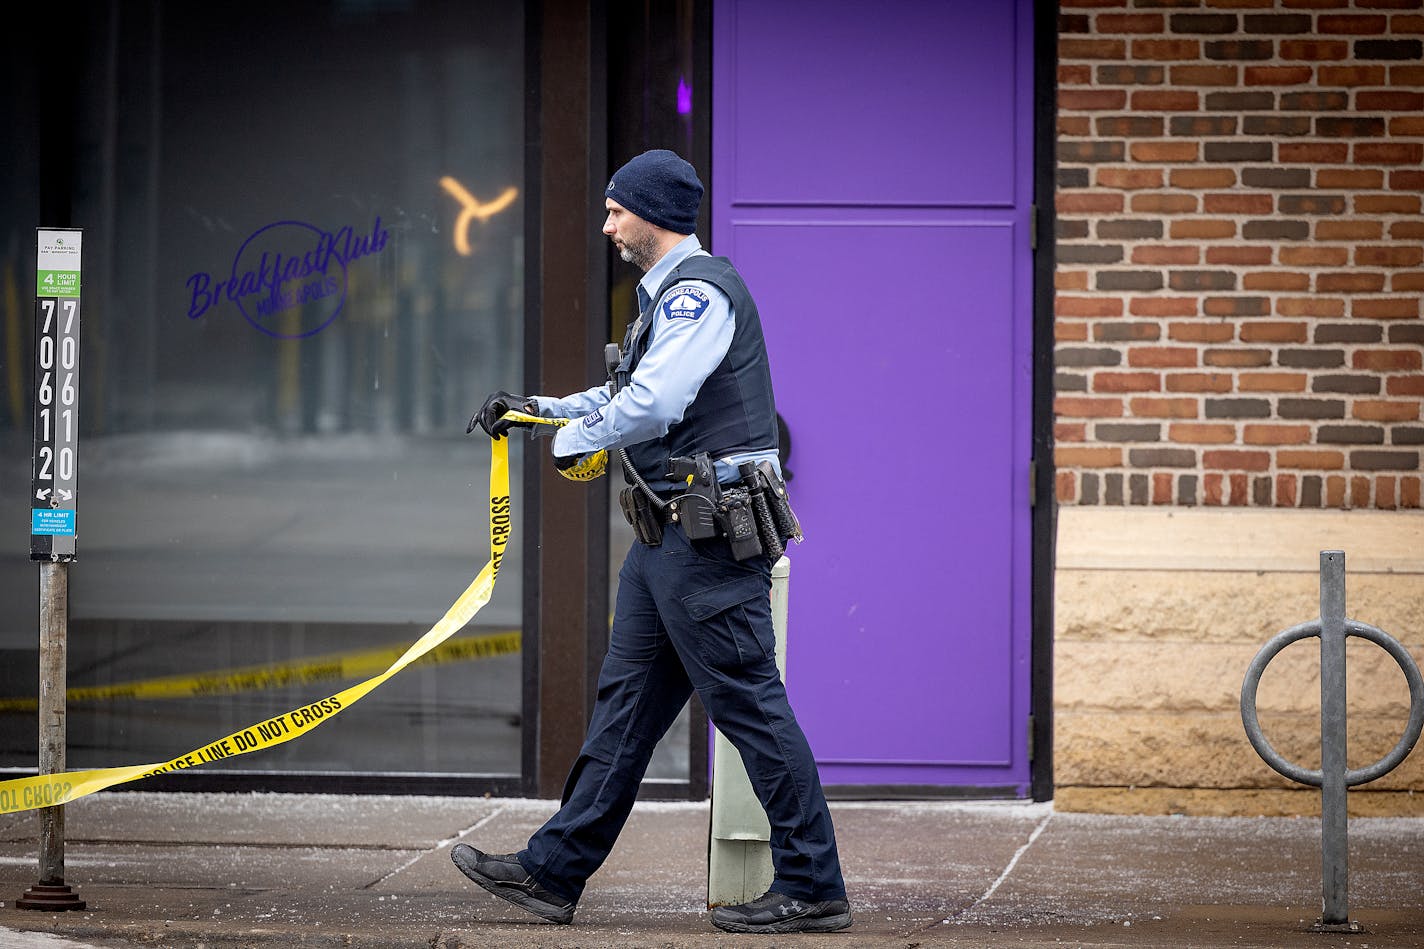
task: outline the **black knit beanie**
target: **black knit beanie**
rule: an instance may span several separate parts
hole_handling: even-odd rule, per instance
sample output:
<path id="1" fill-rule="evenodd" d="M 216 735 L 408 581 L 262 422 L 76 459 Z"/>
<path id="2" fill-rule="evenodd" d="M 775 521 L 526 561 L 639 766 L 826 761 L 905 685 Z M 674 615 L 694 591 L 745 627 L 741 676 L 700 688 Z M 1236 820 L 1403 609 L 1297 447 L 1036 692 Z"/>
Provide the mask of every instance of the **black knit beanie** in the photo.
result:
<path id="1" fill-rule="evenodd" d="M 604 194 L 626 209 L 652 224 L 679 234 L 690 234 L 695 231 L 698 211 L 704 188 L 692 165 L 671 151 L 663 148 L 646 152 L 632 159 L 614 174 Z"/>

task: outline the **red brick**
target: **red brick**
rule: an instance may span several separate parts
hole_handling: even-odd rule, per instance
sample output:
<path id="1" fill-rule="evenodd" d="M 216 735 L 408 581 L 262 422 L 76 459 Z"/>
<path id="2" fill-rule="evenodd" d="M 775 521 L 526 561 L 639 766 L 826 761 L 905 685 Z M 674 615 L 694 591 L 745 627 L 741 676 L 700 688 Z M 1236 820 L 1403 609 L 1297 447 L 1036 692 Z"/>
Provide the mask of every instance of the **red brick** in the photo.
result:
<path id="1" fill-rule="evenodd" d="M 1203 196 L 1203 210 L 1208 213 L 1232 214 L 1269 215 L 1274 211 L 1274 195 L 1267 193 L 1214 193 Z"/>
<path id="2" fill-rule="evenodd" d="M 1335 474 L 1326 478 L 1326 507 L 1339 508 L 1345 506 L 1345 493 L 1346 479 Z"/>
<path id="3" fill-rule="evenodd" d="M 1132 160 L 1138 162 L 1161 163 L 1179 163 L 1196 161 L 1199 157 L 1199 143 L 1192 141 L 1141 141 L 1131 143 L 1130 150 Z"/>
<path id="4" fill-rule="evenodd" d="M 1275 311 L 1277 315 L 1292 317 L 1344 317 L 1347 303 L 1343 298 L 1333 297 L 1312 296 L 1312 297 L 1295 298 L 1283 297 L 1275 301 Z"/>
<path id="5" fill-rule="evenodd" d="M 1249 349 L 1238 347 L 1211 349 L 1206 350 L 1203 356 L 1203 365 L 1227 368 L 1259 368 L 1269 366 L 1272 360 L 1270 351 L 1266 349 Z"/>
<path id="6" fill-rule="evenodd" d="M 1231 444 L 1237 439 L 1235 425 L 1218 423 L 1174 423 L 1169 426 L 1168 437 L 1170 441 L 1186 444 Z"/>
<path id="7" fill-rule="evenodd" d="M 1057 471 L 1055 475 L 1055 498 L 1061 503 L 1071 503 L 1077 500 L 1076 487 L 1076 473 L 1069 471 Z"/>
<path id="8" fill-rule="evenodd" d="M 1194 86 L 1233 87 L 1239 83 L 1238 67 L 1231 65 L 1194 65 L 1175 65 L 1170 68 L 1171 85 L 1178 87 Z"/>
<path id="9" fill-rule="evenodd" d="M 1099 295 L 1080 297 L 1057 295 L 1055 299 L 1055 313 L 1060 316 L 1093 317 L 1110 317 L 1122 315 L 1123 307 L 1121 299 Z"/>
<path id="10" fill-rule="evenodd" d="M 1056 290 L 1088 290 L 1088 272 L 1080 270 L 1076 271 L 1059 270 L 1055 275 L 1054 285 Z"/>
<path id="11" fill-rule="evenodd" d="M 1348 42 L 1316 40 L 1284 39 L 1279 43 L 1279 58 L 1285 60 L 1334 61 L 1348 59 L 1350 48 Z"/>
<path id="12" fill-rule="evenodd" d="M 1351 302 L 1351 314 L 1356 317 L 1370 319 L 1407 319 L 1420 317 L 1420 299 L 1416 297 L 1399 297 L 1401 298 L 1356 299 Z"/>
<path id="13" fill-rule="evenodd" d="M 1389 80 L 1391 85 L 1402 87 L 1413 86 L 1424 86 L 1424 65 L 1400 64 L 1389 67 Z M 1383 82 L 1370 83 L 1370 85 L 1383 85 Z"/>
<path id="14" fill-rule="evenodd" d="M 1195 265 L 1199 263 L 1200 249 L 1194 246 L 1148 244 L 1134 247 L 1131 256 L 1131 263 L 1154 265 Z"/>
<path id="15" fill-rule="evenodd" d="M 1407 396 L 1424 397 L 1424 375 L 1395 376 L 1385 380 L 1385 388 L 1386 394 L 1392 396 Z"/>
<path id="16" fill-rule="evenodd" d="M 1421 202 L 1419 195 L 1402 194 L 1378 195 L 1363 194 L 1355 196 L 1355 209 L 1358 214 L 1392 214 L 1415 215 L 1420 213 Z"/>
<path id="17" fill-rule="evenodd" d="M 1197 212 L 1198 200 L 1194 194 L 1184 193 L 1144 193 L 1131 195 L 1131 211 L 1135 213 L 1160 214 L 1188 214 Z"/>
<path id="18" fill-rule="evenodd" d="M 1272 264 L 1274 249 L 1270 246 L 1260 246 L 1245 245 L 1241 246 L 1209 246 L 1206 250 L 1205 260 L 1207 264 L 1224 265 L 1256 266 Z M 1288 248 L 1283 245 L 1282 252 Z"/>
<path id="19" fill-rule="evenodd" d="M 1059 192 L 1056 197 L 1056 208 L 1060 214 L 1098 214 L 1122 212 L 1124 205 L 1124 198 L 1122 194 L 1098 192 Z"/>
<path id="20" fill-rule="evenodd" d="M 1255 445 L 1300 445 L 1309 444 L 1311 433 L 1309 425 L 1258 424 L 1245 424 L 1243 428 L 1243 443 Z"/>
<path id="21" fill-rule="evenodd" d="M 1373 370 L 1379 372 L 1395 372 L 1419 370 L 1424 359 L 1418 349 L 1363 349 L 1355 352 L 1352 357 L 1352 366 L 1357 369 Z"/>
<path id="22" fill-rule="evenodd" d="M 1417 112 L 1424 108 L 1424 92 L 1411 92 L 1402 90 L 1374 91 L 1367 90 L 1356 93 L 1356 110 L 1373 112 L 1386 111 Z"/>
<path id="23" fill-rule="evenodd" d="M 1093 374 L 1091 387 L 1094 392 L 1153 392 L 1161 390 L 1161 379 L 1159 373 L 1147 372 L 1131 372 L 1099 371 Z"/>
<path id="24" fill-rule="evenodd" d="M 1203 478 L 1203 503 L 1207 505 L 1220 505 L 1224 503 L 1224 494 L 1223 490 L 1224 478 L 1220 473 L 1206 473 Z"/>
<path id="25" fill-rule="evenodd" d="M 1181 39 L 1133 39 L 1130 45 L 1130 56 L 1131 60 L 1154 61 L 1190 61 L 1199 59 L 1201 55 L 1201 41 Z"/>
<path id="26" fill-rule="evenodd" d="M 1054 413 L 1056 417 L 1085 418 L 1096 418 L 1119 417 L 1123 416 L 1123 403 L 1121 399 L 1113 398 L 1097 398 L 1061 395 L 1054 398 Z"/>
<path id="27" fill-rule="evenodd" d="M 1354 159 L 1357 163 L 1372 164 L 1405 164 L 1416 165 L 1424 160 L 1424 144 L 1397 142 L 1356 142 L 1354 146 Z"/>
<path id="28" fill-rule="evenodd" d="M 1168 335 L 1170 339 L 1186 342 L 1227 342 L 1235 338 L 1235 328 L 1233 324 L 1222 322 L 1173 322 L 1169 324 Z"/>
<path id="29" fill-rule="evenodd" d="M 1094 60 L 1122 60 L 1126 58 L 1126 44 L 1125 40 L 1107 39 L 1059 38 L 1058 48 L 1060 61 L 1085 59 Z"/>
<path id="30" fill-rule="evenodd" d="M 1355 249 L 1355 263 L 1360 266 L 1403 267 L 1415 266 L 1424 261 L 1424 245 L 1385 245 L 1383 246 L 1360 246 Z"/>
<path id="31" fill-rule="evenodd" d="M 1372 35 L 1384 34 L 1388 27 L 1388 18 L 1383 15 L 1322 15 L 1317 20 L 1316 31 L 1323 34 Z"/>
<path id="32" fill-rule="evenodd" d="M 1205 373 L 1201 372 L 1189 373 L 1169 373 L 1165 379 L 1167 392 L 1227 393 L 1232 390 L 1234 382 L 1232 375 L 1228 373 Z"/>
<path id="33" fill-rule="evenodd" d="M 1379 221 L 1347 220 L 1321 220 L 1316 225 L 1316 238 L 1322 240 L 1342 240 L 1346 241 L 1377 240 L 1383 236 L 1383 224 Z M 1357 209 L 1359 204 L 1367 196 L 1356 196 Z"/>
<path id="34" fill-rule="evenodd" d="M 1288 245 L 1280 248 L 1280 262 L 1285 265 L 1300 266 L 1344 266 L 1348 261 L 1348 247 L 1332 247 L 1317 245 Z"/>
<path id="35" fill-rule="evenodd" d="M 1424 33 L 1424 16 L 1395 15 L 1391 23 L 1390 30 L 1395 35 Z"/>
<path id="36" fill-rule="evenodd" d="M 1194 219 L 1172 220 L 1169 225 L 1169 236 L 1174 239 L 1204 239 L 1208 240 L 1234 238 L 1237 232 L 1237 225 L 1233 220 L 1192 218 Z"/>
<path id="37" fill-rule="evenodd" d="M 1207 469 L 1228 470 L 1265 471 L 1269 469 L 1271 456 L 1267 451 L 1219 450 L 1204 451 L 1202 457 L 1203 467 Z"/>
<path id="38" fill-rule="evenodd" d="M 1278 474 L 1275 479 L 1275 505 L 1283 507 L 1294 507 L 1297 503 L 1297 477 L 1289 474 Z"/>
<path id="39" fill-rule="evenodd" d="M 1092 135 L 1091 118 L 1084 116 L 1067 116 L 1060 113 L 1057 120 L 1057 128 L 1060 135 L 1074 137 L 1086 137 Z"/>
<path id="40" fill-rule="evenodd" d="M 1121 110 L 1126 102 L 1126 91 L 1118 89 L 1061 89 L 1058 95 L 1058 104 L 1061 111 Z"/>
<path id="41" fill-rule="evenodd" d="M 1159 398 L 1135 397 L 1130 400 L 1129 407 L 1132 416 L 1143 418 L 1182 418 L 1191 419 L 1200 417 L 1200 407 L 1197 399 L 1180 397 Z"/>
<path id="42" fill-rule="evenodd" d="M 1344 457 L 1343 452 L 1317 449 L 1283 449 L 1276 452 L 1276 464 L 1278 468 L 1313 470 L 1337 470 L 1343 467 Z"/>
<path id="43" fill-rule="evenodd" d="M 1129 301 L 1128 311 L 1131 315 L 1156 317 L 1173 316 L 1194 316 L 1198 314 L 1199 302 L 1197 297 L 1134 297 Z"/>
<path id="44" fill-rule="evenodd" d="M 1062 467 L 1103 468 L 1122 466 L 1122 452 L 1120 448 L 1107 446 L 1056 446 L 1054 453 L 1055 466 Z"/>
<path id="45" fill-rule="evenodd" d="M 1117 14 L 1101 13 L 1095 18 L 1094 31 L 1097 35 L 1159 33 L 1164 31 L 1165 21 L 1162 14 Z"/>
<path id="46" fill-rule="evenodd" d="M 1229 503 L 1234 506 L 1244 506 L 1248 501 L 1248 480 L 1246 474 L 1233 473 L 1229 475 L 1230 492 Z"/>
<path id="47" fill-rule="evenodd" d="M 1175 188 L 1186 189 L 1227 188 L 1236 185 L 1237 175 L 1233 169 L 1213 167 L 1195 168 L 1178 168 L 1170 170 L 1170 185 Z"/>
<path id="48" fill-rule="evenodd" d="M 1240 338 L 1244 342 L 1306 343 L 1308 337 L 1308 325 L 1300 322 L 1290 322 L 1253 321 L 1242 324 Z"/>
<path id="49" fill-rule="evenodd" d="M 1171 474 L 1166 472 L 1154 472 L 1151 479 L 1152 487 L 1152 504 L 1169 504 L 1173 501 L 1172 490 L 1173 478 Z"/>
<path id="50" fill-rule="evenodd" d="M 1238 391 L 1245 392 L 1302 392 L 1306 390 L 1307 376 L 1303 373 L 1253 373 L 1243 372 L 1238 377 Z"/>
<path id="51" fill-rule="evenodd" d="M 1059 86 L 1080 85 L 1090 85 L 1092 81 L 1092 66 L 1081 65 L 1059 65 L 1057 73 Z"/>
<path id="52" fill-rule="evenodd" d="M 1363 508 L 1369 506 L 1371 479 L 1367 476 L 1359 475 L 1350 478 L 1351 504 L 1357 508 Z"/>
<path id="53" fill-rule="evenodd" d="M 1192 112 L 1199 110 L 1199 96 L 1197 92 L 1178 90 L 1137 90 L 1131 96 L 1131 109 L 1135 111 Z"/>
<path id="54" fill-rule="evenodd" d="M 1375 485 L 1376 508 L 1389 510 L 1396 508 L 1395 496 L 1398 479 L 1394 476 L 1376 476 Z"/>
<path id="55" fill-rule="evenodd" d="M 1388 124 L 1388 133 L 1393 136 L 1424 136 L 1424 117 L 1416 116 L 1406 116 L 1402 117 L 1390 117 Z"/>
<path id="56" fill-rule="evenodd" d="M 1400 507 L 1417 509 L 1421 507 L 1421 483 L 1424 479 L 1416 477 L 1401 477 L 1400 482 Z"/>
<path id="57" fill-rule="evenodd" d="M 1099 186 L 1127 190 L 1150 188 L 1161 188 L 1163 184 L 1163 169 L 1115 168 L 1099 168 L 1096 173 L 1096 182 Z"/>
<path id="58" fill-rule="evenodd" d="M 1419 419 L 1420 407 L 1419 402 L 1371 400 L 1360 399 L 1355 401 L 1351 413 L 1354 418 L 1375 421 L 1412 421 Z"/>
<path id="59" fill-rule="evenodd" d="M 1195 367 L 1198 363 L 1198 354 L 1196 348 L 1186 347 L 1147 347 L 1137 346 L 1128 349 L 1128 366 L 1133 367 Z"/>
<path id="60" fill-rule="evenodd" d="M 1314 70 L 1308 66 L 1246 66 L 1245 71 L 1245 84 L 1249 86 L 1265 85 L 1280 86 L 1308 84 L 1314 75 Z"/>
<path id="61" fill-rule="evenodd" d="M 1322 164 L 1342 164 L 1348 160 L 1349 146 L 1343 143 L 1325 142 L 1289 142 L 1281 141 L 1278 146 L 1278 156 L 1280 161 L 1284 163 L 1288 162 Z"/>
<path id="62" fill-rule="evenodd" d="M 1074 423 L 1056 422 L 1053 428 L 1053 436 L 1056 443 L 1069 442 L 1085 442 L 1087 437 L 1087 428 L 1086 423 Z"/>
<path id="63" fill-rule="evenodd" d="M 1386 67 L 1373 65 L 1352 65 L 1348 66 L 1322 66 L 1317 69 L 1317 87 L 1329 87 L 1380 86 L 1386 83 Z"/>
<path id="64" fill-rule="evenodd" d="M 1055 321 L 1054 330 L 1054 341 L 1065 342 L 1086 341 L 1088 337 L 1088 327 L 1086 322 L 1077 322 Z"/>
<path id="65" fill-rule="evenodd" d="M 1384 171 L 1377 169 L 1355 169 L 1327 168 L 1318 170 L 1316 177 L 1316 186 L 1322 188 L 1333 188 L 1357 190 L 1377 190 L 1384 187 Z"/>
<path id="66" fill-rule="evenodd" d="M 1327 292 L 1341 292 L 1348 293 L 1379 292 L 1383 290 L 1385 279 L 1383 274 L 1360 272 L 1328 272 L 1318 274 L 1316 282 L 1318 291 Z"/>
<path id="67" fill-rule="evenodd" d="M 1391 292 L 1424 292 L 1424 272 L 1418 271 L 1402 271 L 1391 274 L 1390 285 Z"/>
<path id="68" fill-rule="evenodd" d="M 1242 279 L 1242 290 L 1277 291 L 1309 291 L 1310 275 L 1305 273 L 1291 272 L 1268 271 L 1243 274 Z"/>

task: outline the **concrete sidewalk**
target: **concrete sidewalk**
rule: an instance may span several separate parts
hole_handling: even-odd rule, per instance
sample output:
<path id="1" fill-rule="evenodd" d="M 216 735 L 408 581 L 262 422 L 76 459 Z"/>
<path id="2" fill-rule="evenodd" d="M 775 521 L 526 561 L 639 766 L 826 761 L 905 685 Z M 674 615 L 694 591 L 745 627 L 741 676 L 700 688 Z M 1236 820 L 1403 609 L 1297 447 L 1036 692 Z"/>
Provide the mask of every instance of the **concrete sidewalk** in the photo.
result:
<path id="1" fill-rule="evenodd" d="M 713 930 L 705 904 L 708 807 L 705 803 L 640 803 L 609 861 L 590 883 L 572 927 L 543 925 L 469 884 L 450 863 L 449 848 L 460 840 L 495 851 L 516 849 L 554 809 L 554 802 L 509 799 L 106 792 L 67 806 L 67 880 L 89 904 L 85 911 L 55 914 L 17 910 L 14 899 L 36 881 L 37 817 L 32 813 L 0 816 L 0 949 L 74 949 L 78 946 L 507 947 L 657 947 L 834 945 L 886 947 L 979 946 L 1424 947 L 1424 819 L 1357 819 L 1351 822 L 1350 907 L 1364 934 L 1322 935 L 1304 931 L 1320 915 L 1319 822 L 1313 819 L 1126 817 L 1055 813 L 1051 806 L 1013 803 L 832 803 L 855 922 L 851 931 L 831 936 L 754 937 Z"/>

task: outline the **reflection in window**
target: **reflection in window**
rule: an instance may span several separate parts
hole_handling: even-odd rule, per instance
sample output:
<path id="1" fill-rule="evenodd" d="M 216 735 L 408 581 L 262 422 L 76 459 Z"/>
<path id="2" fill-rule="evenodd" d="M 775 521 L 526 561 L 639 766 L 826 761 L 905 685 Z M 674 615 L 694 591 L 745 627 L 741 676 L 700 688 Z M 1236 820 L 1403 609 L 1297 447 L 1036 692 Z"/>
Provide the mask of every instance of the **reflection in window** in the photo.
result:
<path id="1" fill-rule="evenodd" d="M 465 422 L 488 390 L 522 388 L 524 17 L 520 4 L 489 0 L 463 3 L 113 4 L 88 36 L 76 106 L 73 224 L 86 230 L 78 562 L 71 572 L 70 685 L 96 687 L 359 654 L 407 645 L 439 618 L 487 559 L 487 440 L 464 436 Z M 232 769 L 357 772 L 518 773 L 520 757 L 520 655 L 471 655 L 407 669 L 329 727 L 267 752 L 232 760 Z M 349 685 L 349 681 L 292 680 L 187 697 L 79 702 L 70 707 L 70 767 L 157 761 Z M 0 619 L 4 695 L 34 695 L 34 625 L 22 616 Z M 0 208 L 0 282 L 32 270 L 35 207 L 6 201 Z M 503 570 L 493 600 L 461 636 L 503 635 L 520 628 L 520 574 Z M 0 709 L 0 767 L 33 766 L 33 719 Z M 15 414 L 8 389 L 0 422 L 7 467 L 29 457 L 29 409 Z M 0 589 L 9 602 L 33 602 L 34 565 L 10 556 L 0 562 Z M 7 522 L 19 523 L 29 474 L 6 471 L 0 501 Z M 24 116 L 34 91 L 23 83 L 0 90 L 6 115 Z M 450 180 L 486 200 L 473 215 L 440 182 Z M 520 564 L 517 535 L 506 558 Z"/>

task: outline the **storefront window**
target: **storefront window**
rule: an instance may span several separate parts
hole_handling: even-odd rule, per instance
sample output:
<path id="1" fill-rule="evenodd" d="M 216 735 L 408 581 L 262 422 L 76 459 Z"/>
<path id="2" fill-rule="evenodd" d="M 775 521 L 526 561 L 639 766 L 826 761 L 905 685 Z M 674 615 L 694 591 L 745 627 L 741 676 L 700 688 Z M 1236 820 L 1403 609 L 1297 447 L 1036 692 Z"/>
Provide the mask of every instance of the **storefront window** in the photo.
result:
<path id="1" fill-rule="evenodd" d="M 488 559 L 488 438 L 465 436 L 466 422 L 489 390 L 523 391 L 524 11 L 511 2 L 340 1 L 324 3 L 110 4 L 86 32 L 74 106 L 72 220 L 85 234 L 78 562 L 71 568 L 70 689 L 178 678 L 197 691 L 161 699 L 99 698 L 69 703 L 70 768 L 157 762 L 331 693 L 379 670 L 440 618 Z M 221 763 L 226 770 L 510 775 L 520 772 L 522 660 L 506 634 L 520 631 L 522 541 L 516 530 L 492 601 L 458 637 L 494 637 L 491 650 L 469 649 L 402 672 L 332 723 L 295 742 Z M 36 161 L 8 184 L 0 216 L 7 391 L 0 417 L 3 523 L 26 523 L 30 418 L 9 389 L 29 389 L 29 289 L 39 208 L 7 192 L 34 193 L 44 172 Z M 0 614 L 5 695 L 34 696 L 34 612 Z M 0 768 L 34 766 L 33 712 L 0 708 Z M 0 558 L 0 589 L 7 603 L 33 604 L 36 572 L 18 532 Z M 34 80 L 0 89 L 5 114 L 28 115 Z M 517 486 L 522 438 L 510 449 Z"/>

